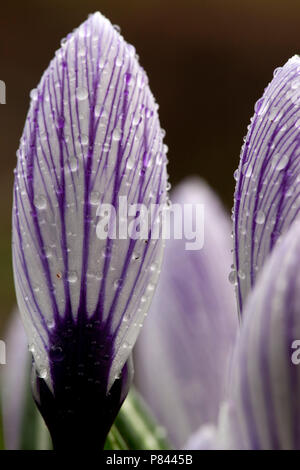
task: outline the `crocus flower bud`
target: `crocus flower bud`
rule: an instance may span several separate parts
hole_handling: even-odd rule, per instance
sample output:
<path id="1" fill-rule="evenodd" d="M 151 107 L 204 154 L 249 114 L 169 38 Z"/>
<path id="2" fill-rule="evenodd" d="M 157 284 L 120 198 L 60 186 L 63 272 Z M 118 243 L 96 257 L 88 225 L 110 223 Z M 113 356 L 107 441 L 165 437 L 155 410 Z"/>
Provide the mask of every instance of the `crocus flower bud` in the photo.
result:
<path id="1" fill-rule="evenodd" d="M 255 106 L 255 113 L 248 128 L 248 132 L 242 150 L 239 168 L 236 174 L 237 182 L 235 194 L 234 218 L 235 254 L 236 272 L 232 272 L 232 281 L 237 283 L 238 303 L 241 312 L 246 298 L 249 292 L 254 285 L 257 277 L 268 255 L 275 245 L 277 241 L 299 214 L 300 200 L 299 192 L 300 172 L 299 158 L 300 152 L 300 56 L 294 56 L 281 68 L 275 70 L 273 79 L 266 89 L 262 98 L 258 100 Z"/>
<path id="2" fill-rule="evenodd" d="M 124 224 L 133 204 L 139 205 L 139 213 L 150 210 L 150 206 L 166 203 L 166 154 L 155 101 L 150 91 L 146 74 L 138 63 L 134 47 L 127 44 L 117 30 L 100 13 L 96 13 L 64 39 L 36 89 L 31 92 L 31 103 L 20 144 L 15 179 L 13 221 L 13 264 L 18 303 L 34 359 L 33 374 L 34 397 L 50 430 L 55 447 L 71 446 L 101 446 L 127 392 L 131 377 L 130 354 L 152 297 L 163 253 L 162 236 L 152 237 L 154 223 L 150 222 L 144 237 L 130 236 L 136 230 L 124 231 Z M 134 219 L 142 223 L 141 217 L 136 213 Z M 105 219 L 107 211 L 111 214 Z"/>

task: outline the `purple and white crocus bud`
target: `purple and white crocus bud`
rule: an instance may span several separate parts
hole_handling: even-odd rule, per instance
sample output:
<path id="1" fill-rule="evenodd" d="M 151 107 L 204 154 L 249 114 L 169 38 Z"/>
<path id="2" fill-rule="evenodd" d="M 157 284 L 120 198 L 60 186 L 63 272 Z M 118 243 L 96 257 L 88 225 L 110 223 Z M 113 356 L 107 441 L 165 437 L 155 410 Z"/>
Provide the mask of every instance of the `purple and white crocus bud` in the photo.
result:
<path id="1" fill-rule="evenodd" d="M 234 290 L 228 280 L 228 275 L 232 261 L 232 246 L 230 221 L 218 199 L 204 182 L 195 178 L 182 183 L 172 194 L 172 208 L 174 215 L 174 231 L 171 239 L 166 241 L 166 250 L 159 283 L 144 328 L 136 346 L 135 353 L 136 384 L 160 424 L 166 428 L 172 445 L 176 448 L 181 448 L 186 444 L 188 439 L 200 426 L 209 424 L 209 429 L 217 423 L 220 404 L 224 397 L 228 365 L 234 343 L 238 320 L 235 302 Z M 175 216 L 178 212 L 178 208 L 182 209 L 184 228 L 192 226 L 198 233 L 204 228 L 204 243 L 202 249 L 188 250 L 186 237 L 175 239 L 181 228 L 181 218 Z M 195 217 L 197 205 L 204 205 L 204 227 L 197 227 Z"/>
<path id="2" fill-rule="evenodd" d="M 223 431 L 220 447 L 244 449 L 300 449 L 300 410 L 299 406 L 300 384 L 300 270 L 299 262 L 300 254 L 300 227 L 298 219 L 282 237 L 282 241 L 277 244 L 258 277 L 254 290 L 248 296 L 243 313 L 242 324 L 232 364 L 232 381 L 230 389 L 230 413 L 227 419 L 230 425 L 230 442 L 224 445 L 228 438 Z"/>
<path id="3" fill-rule="evenodd" d="M 31 103 L 20 144 L 15 178 L 13 220 L 13 253 L 14 275 L 18 302 L 34 361 L 33 387 L 35 399 L 51 433 L 55 448 L 77 445 L 101 447 L 129 387 L 131 374 L 129 358 L 153 294 L 163 254 L 163 243 L 161 237 L 152 240 L 150 225 L 147 238 L 114 235 L 110 223 L 106 238 L 99 235 L 98 225 L 103 215 L 100 207 L 113 206 L 118 221 L 126 221 L 127 213 L 121 212 L 121 198 L 126 199 L 127 207 L 137 203 L 149 209 L 152 204 L 164 204 L 166 200 L 166 154 L 155 101 L 149 89 L 147 76 L 139 64 L 133 47 L 127 44 L 117 30 L 100 13 L 96 13 L 64 40 L 36 89 L 31 92 Z"/>
<path id="4" fill-rule="evenodd" d="M 239 168 L 236 174 L 237 182 L 235 194 L 234 215 L 235 261 L 235 270 L 231 274 L 232 281 L 237 283 L 237 294 L 240 313 L 247 295 L 255 283 L 257 276 L 265 261 L 278 239 L 298 216 L 300 204 L 300 88 L 300 56 L 294 56 L 281 68 L 275 70 L 273 79 L 265 91 L 262 98 L 255 104 L 255 113 L 251 121 L 242 150 Z"/>

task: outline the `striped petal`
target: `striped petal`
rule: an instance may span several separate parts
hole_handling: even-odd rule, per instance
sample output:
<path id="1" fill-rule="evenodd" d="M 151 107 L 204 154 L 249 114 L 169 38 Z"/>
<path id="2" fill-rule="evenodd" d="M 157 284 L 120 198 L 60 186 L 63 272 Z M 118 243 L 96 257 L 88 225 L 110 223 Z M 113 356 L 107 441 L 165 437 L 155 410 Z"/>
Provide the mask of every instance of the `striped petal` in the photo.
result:
<path id="1" fill-rule="evenodd" d="M 237 282 L 238 304 L 241 312 L 246 297 L 254 284 L 257 276 L 267 257 L 279 238 L 298 216 L 300 205 L 300 66 L 300 56 L 294 56 L 283 67 L 275 70 L 273 79 L 265 91 L 263 97 L 255 104 L 255 113 L 251 121 L 242 151 L 238 173 L 235 195 L 234 216 L 235 256 L 236 274 L 232 273 L 232 278 Z"/>
<path id="2" fill-rule="evenodd" d="M 300 409 L 299 405 L 300 387 L 300 349 L 300 271 L 299 267 L 300 245 L 300 223 L 296 221 L 275 248 L 262 271 L 253 290 L 249 296 L 245 306 L 241 329 L 233 360 L 230 399 L 234 411 L 231 423 L 233 442 L 230 446 L 248 449 L 300 449 Z"/>
<path id="3" fill-rule="evenodd" d="M 43 76 L 36 90 L 31 91 L 31 103 L 19 149 L 15 181 L 13 221 L 13 256 L 15 281 L 18 303 L 35 361 L 35 367 L 38 375 L 55 396 L 60 396 L 60 407 L 68 407 L 71 416 L 77 405 L 69 400 L 67 390 L 71 389 L 90 396 L 93 387 L 104 396 L 115 387 L 123 388 L 122 380 L 117 380 L 129 356 L 150 302 L 162 257 L 163 248 L 161 238 L 148 240 L 114 237 L 100 238 L 98 229 L 102 214 L 100 208 L 107 204 L 115 209 L 118 219 L 122 221 L 120 198 L 125 197 L 127 204 L 144 204 L 147 210 L 151 204 L 164 204 L 166 200 L 166 158 L 157 111 L 158 107 L 149 89 L 147 76 L 138 63 L 134 48 L 127 44 L 110 22 L 97 12 L 65 39 Z M 150 269 L 154 264 L 158 269 Z"/>
<path id="4" fill-rule="evenodd" d="M 176 240 L 175 236 L 181 224 L 180 218 L 174 216 L 174 235 L 166 244 L 166 252 L 159 284 L 146 322 L 135 351 L 136 382 L 138 387 L 157 419 L 167 430 L 171 441 L 175 448 L 183 448 L 191 434 L 203 424 L 216 422 L 220 401 L 223 397 L 225 376 L 237 325 L 237 316 L 233 289 L 228 280 L 231 260 L 230 222 L 214 193 L 200 180 L 194 179 L 181 184 L 172 195 L 172 206 L 176 215 L 175 207 L 183 208 L 185 227 L 192 222 L 191 212 L 184 212 L 188 205 L 204 204 L 204 244 L 201 250 L 187 250 L 185 237 Z M 202 231 L 197 226 L 196 231 Z"/>

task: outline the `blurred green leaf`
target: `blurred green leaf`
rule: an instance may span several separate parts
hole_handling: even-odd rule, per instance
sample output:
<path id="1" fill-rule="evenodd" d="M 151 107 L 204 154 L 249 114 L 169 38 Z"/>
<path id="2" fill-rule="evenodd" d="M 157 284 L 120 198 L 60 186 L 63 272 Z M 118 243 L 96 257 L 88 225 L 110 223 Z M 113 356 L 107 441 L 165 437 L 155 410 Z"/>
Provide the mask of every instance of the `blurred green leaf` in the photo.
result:
<path id="1" fill-rule="evenodd" d="M 30 382 L 30 378 L 31 360 L 30 360 L 28 377 L 25 389 L 26 395 L 22 421 L 20 440 L 20 450 L 48 450 L 52 449 L 50 434 L 40 414 L 32 396 Z"/>
<path id="2" fill-rule="evenodd" d="M 154 450 L 171 449 L 166 439 L 166 433 L 164 429 L 157 424 L 148 407 L 142 398 L 134 388 L 132 388 L 121 409 L 109 434 L 105 447 L 105 449 L 112 449 L 116 450 L 120 449 L 143 450 Z"/>
<path id="3" fill-rule="evenodd" d="M 128 450 L 128 447 L 125 441 L 121 435 L 118 429 L 115 425 L 113 425 L 107 438 L 105 445 L 104 450 Z"/>

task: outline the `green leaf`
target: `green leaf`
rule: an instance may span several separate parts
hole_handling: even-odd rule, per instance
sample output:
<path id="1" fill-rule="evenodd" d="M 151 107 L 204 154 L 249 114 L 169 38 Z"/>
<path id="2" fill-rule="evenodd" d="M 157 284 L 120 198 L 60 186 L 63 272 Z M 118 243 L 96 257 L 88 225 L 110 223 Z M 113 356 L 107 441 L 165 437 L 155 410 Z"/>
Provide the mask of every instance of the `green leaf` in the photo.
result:
<path id="1" fill-rule="evenodd" d="M 109 434 L 106 444 L 105 449 L 109 449 L 154 450 L 171 449 L 166 439 L 166 433 L 164 429 L 157 424 L 148 407 L 142 398 L 134 388 L 132 388 L 121 409 Z"/>
<path id="2" fill-rule="evenodd" d="M 125 441 L 121 435 L 119 431 L 115 425 L 113 425 L 107 438 L 105 445 L 104 450 L 128 450 L 128 447 Z"/>
<path id="3" fill-rule="evenodd" d="M 25 403 L 23 413 L 20 437 L 20 450 L 48 450 L 52 449 L 51 438 L 48 430 L 33 399 L 30 384 L 30 378 L 31 360 L 28 369 L 29 371 L 24 389 L 25 397 Z"/>

